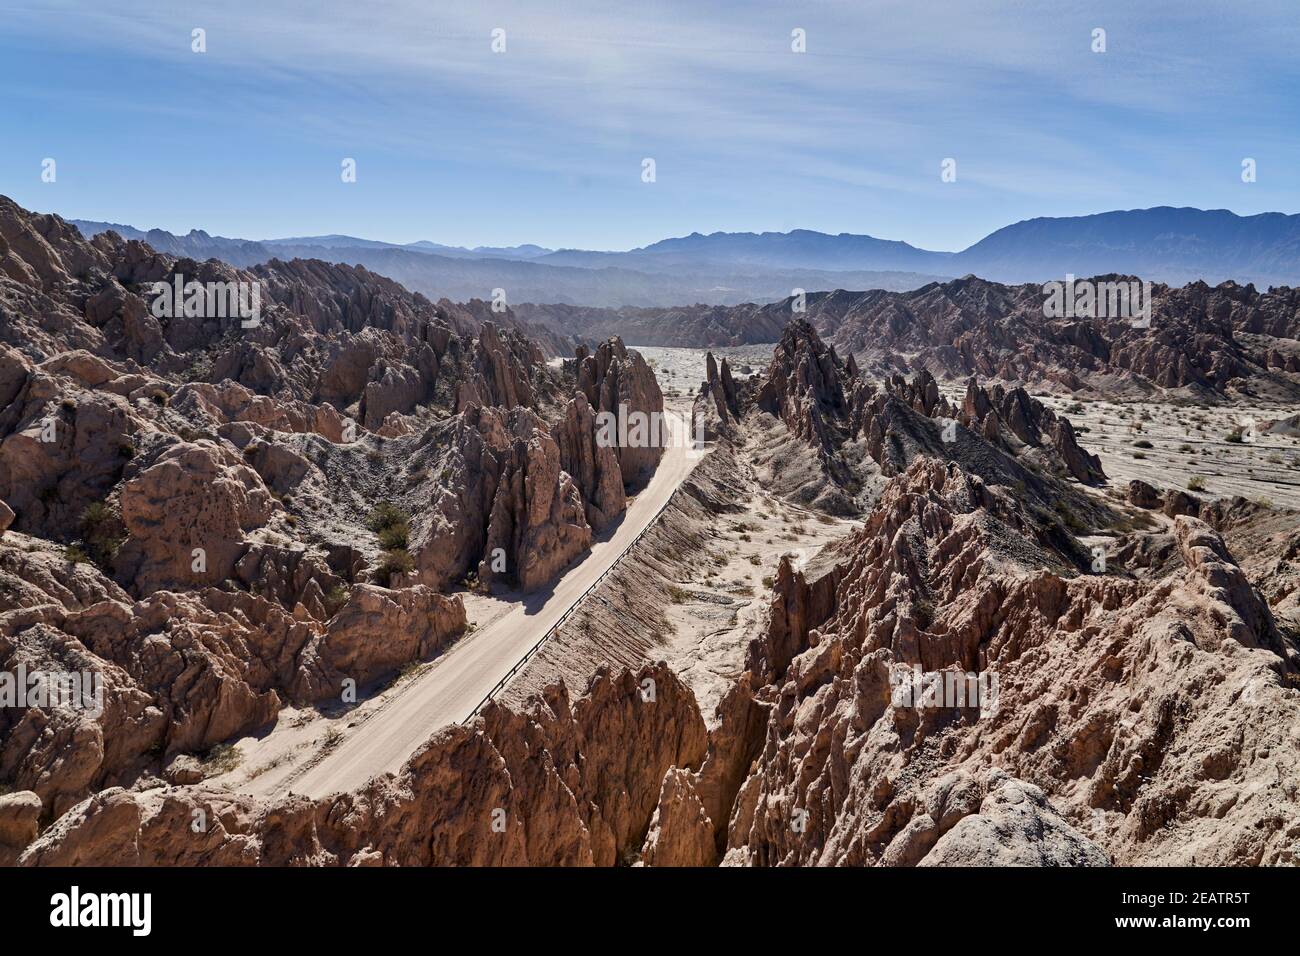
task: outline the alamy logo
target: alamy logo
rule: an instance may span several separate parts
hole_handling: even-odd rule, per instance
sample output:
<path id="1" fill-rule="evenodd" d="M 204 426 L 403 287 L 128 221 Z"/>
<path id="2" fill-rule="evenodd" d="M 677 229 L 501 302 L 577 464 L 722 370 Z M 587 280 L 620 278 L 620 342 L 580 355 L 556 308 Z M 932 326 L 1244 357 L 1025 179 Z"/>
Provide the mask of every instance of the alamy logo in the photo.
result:
<path id="1" fill-rule="evenodd" d="M 102 675 L 95 671 L 28 671 L 25 664 L 19 663 L 13 672 L 0 672 L 0 708 L 49 708 L 66 707 L 84 712 L 96 719 L 102 716 L 104 708 L 104 692 Z"/>
<path id="2" fill-rule="evenodd" d="M 190 317 L 195 318 L 239 318 L 242 328 L 257 328 L 260 324 L 260 283 L 240 281 L 186 282 L 179 272 L 171 282 L 159 281 L 153 283 L 152 293 L 155 297 L 151 309 L 154 318 Z"/>
<path id="3" fill-rule="evenodd" d="M 57 893 L 51 897 L 50 925 L 54 927 L 68 928 L 85 927 L 130 927 L 136 937 L 149 936 L 151 931 L 151 893 L 82 893 L 75 884 L 68 893 Z"/>
<path id="4" fill-rule="evenodd" d="M 1067 274 L 1064 282 L 1051 281 L 1042 285 L 1042 292 L 1046 297 L 1043 304 L 1043 313 L 1046 318 L 1119 318 L 1129 320 L 1134 328 L 1149 328 L 1151 321 L 1151 281 L 1112 281 L 1076 280 L 1074 275 Z"/>
<path id="5" fill-rule="evenodd" d="M 998 703 L 998 679 L 996 673 L 989 671 L 974 673 L 951 670 L 925 672 L 918 666 L 896 665 L 890 669 L 891 703 L 894 708 L 979 708 L 981 717 L 991 716 L 996 710 Z"/>
<path id="6" fill-rule="evenodd" d="M 704 419 L 700 417 L 695 420 L 695 436 L 691 436 L 690 424 L 682 417 L 670 412 L 653 412 L 629 411 L 627 404 L 619 404 L 617 412 L 601 411 L 596 416 L 596 442 L 599 447 L 630 448 L 673 447 L 684 446 L 690 458 L 702 456 L 705 449 Z"/>

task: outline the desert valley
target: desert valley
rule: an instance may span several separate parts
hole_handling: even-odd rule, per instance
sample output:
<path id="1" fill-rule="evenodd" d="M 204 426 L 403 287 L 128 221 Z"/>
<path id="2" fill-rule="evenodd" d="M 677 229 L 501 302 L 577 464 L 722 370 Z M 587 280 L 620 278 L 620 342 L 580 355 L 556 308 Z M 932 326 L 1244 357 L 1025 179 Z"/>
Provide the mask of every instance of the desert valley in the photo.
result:
<path id="1" fill-rule="evenodd" d="M 1286 933 L 1300 851 L 1300 185 L 1295 127 L 1300 29 L 1291 3 L 887 0 L 518 3 L 37 0 L 0 10 L 0 895 L 13 947 L 157 943 L 372 949 L 395 931 L 506 949 L 611 939 L 674 949 L 735 942 L 741 922 L 716 901 L 742 902 L 768 948 L 807 948 L 807 928 L 876 930 L 943 946 L 1209 934 Z"/>
<path id="2" fill-rule="evenodd" d="M 609 316 L 431 300 L 363 267 L 299 259 L 244 266 L 172 256 L 110 230 L 87 237 L 68 221 L 0 201 L 0 658 L 7 673 L 92 675 L 79 702 L 54 693 L 0 710 L 0 859 L 8 865 L 1136 865 L 1264 865 L 1300 863 L 1300 536 L 1300 292 L 1232 284 L 1155 285 L 1150 322 L 1044 317 L 1041 289 L 964 277 L 897 292 L 811 294 L 766 305 L 665 310 L 628 325 L 629 339 L 587 337 L 577 320 L 608 330 Z M 177 280 L 259 287 L 255 323 L 183 308 L 161 319 L 152 302 Z M 640 412 L 672 426 L 653 444 L 601 429 Z M 777 329 L 773 342 L 733 344 L 736 325 Z"/>

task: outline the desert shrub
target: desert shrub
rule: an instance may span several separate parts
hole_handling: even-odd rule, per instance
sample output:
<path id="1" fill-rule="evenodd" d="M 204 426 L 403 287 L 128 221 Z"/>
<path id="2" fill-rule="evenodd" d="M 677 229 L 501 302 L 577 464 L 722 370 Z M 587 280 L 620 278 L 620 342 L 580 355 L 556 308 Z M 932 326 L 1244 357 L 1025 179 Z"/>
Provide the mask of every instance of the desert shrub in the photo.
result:
<path id="1" fill-rule="evenodd" d="M 351 595 L 351 589 L 347 586 L 343 584 L 338 584 L 331 588 L 325 595 L 325 603 L 327 611 L 332 615 L 337 613 L 348 601 Z"/>
<path id="2" fill-rule="evenodd" d="M 1191 491 L 1200 492 L 1204 491 L 1206 487 L 1206 483 L 1204 478 L 1200 476 L 1194 476 L 1187 481 L 1187 489 Z"/>
<path id="3" fill-rule="evenodd" d="M 666 589 L 672 603 L 677 604 L 683 604 L 689 596 L 689 592 L 682 588 L 672 584 L 667 584 Z"/>
<path id="4" fill-rule="evenodd" d="M 1153 444 L 1149 440 L 1143 439 L 1134 442 L 1134 447 L 1142 449 L 1153 449 Z"/>
<path id="5" fill-rule="evenodd" d="M 228 744 L 220 744 L 211 748 L 206 754 L 201 761 L 206 776 L 214 776 L 234 770 L 242 761 L 243 754 L 236 746 Z"/>
<path id="6" fill-rule="evenodd" d="M 385 550 L 379 568 L 379 573 L 386 578 L 391 586 L 393 576 L 408 573 L 414 570 L 414 562 L 412 556 L 404 549 Z"/>
<path id="7" fill-rule="evenodd" d="M 369 530 L 376 533 L 398 524 L 408 524 L 409 516 L 401 509 L 390 501 L 379 502 L 366 518 L 366 525 Z"/>
<path id="8" fill-rule="evenodd" d="M 81 526 L 83 534 L 91 535 L 110 519 L 111 512 L 106 502 L 92 502 L 83 511 L 81 518 Z"/>
<path id="9" fill-rule="evenodd" d="M 408 546 L 409 527 L 404 523 L 387 526 L 378 532 L 377 537 L 381 548 L 386 551 L 395 549 L 406 550 Z"/>

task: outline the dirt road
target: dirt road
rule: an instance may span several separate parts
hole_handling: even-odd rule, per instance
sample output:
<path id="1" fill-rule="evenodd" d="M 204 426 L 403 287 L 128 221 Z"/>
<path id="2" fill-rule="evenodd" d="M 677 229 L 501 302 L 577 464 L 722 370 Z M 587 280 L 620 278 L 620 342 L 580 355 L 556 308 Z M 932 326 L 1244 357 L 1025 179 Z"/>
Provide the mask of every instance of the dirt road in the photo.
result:
<path id="1" fill-rule="evenodd" d="M 396 771 L 437 728 L 465 719 L 492 688 L 583 595 L 604 572 L 613 565 L 660 510 L 696 464 L 699 455 L 674 442 L 666 451 L 650 483 L 634 499 L 614 533 L 595 543 L 587 556 L 555 582 L 552 588 L 526 597 L 520 604 L 463 640 L 423 671 L 356 707 L 343 720 L 331 721 L 329 745 L 321 751 L 319 720 L 304 727 L 288 726 L 238 743 L 243 756 L 240 770 L 226 776 L 225 783 L 244 792 L 264 797 L 290 791 L 314 797 L 356 788 L 374 775 Z"/>

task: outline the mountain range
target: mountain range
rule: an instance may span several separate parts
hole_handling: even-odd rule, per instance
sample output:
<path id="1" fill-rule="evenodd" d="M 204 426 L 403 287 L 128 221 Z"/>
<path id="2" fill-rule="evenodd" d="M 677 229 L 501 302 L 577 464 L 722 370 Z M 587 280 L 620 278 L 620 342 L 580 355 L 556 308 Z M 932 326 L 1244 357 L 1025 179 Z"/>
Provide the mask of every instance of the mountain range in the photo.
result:
<path id="1" fill-rule="evenodd" d="M 1156 207 L 1075 217 L 1035 218 L 1003 227 L 960 252 L 928 251 L 904 242 L 848 233 L 833 235 L 814 231 L 690 234 L 626 251 L 555 250 L 536 245 L 467 248 L 426 241 L 398 244 L 337 234 L 264 240 L 218 237 L 196 229 L 185 235 L 102 222 L 71 220 L 88 238 L 111 228 L 127 239 L 142 239 L 161 252 L 198 259 L 218 258 L 241 268 L 277 259 L 310 258 L 361 265 L 436 298 L 491 298 L 494 289 L 506 289 L 507 301 L 570 304 L 609 308 L 736 304 L 780 300 L 797 288 L 818 291 L 840 289 L 908 291 L 936 280 L 972 274 L 1000 282 L 1041 282 L 1067 275 L 1127 274 L 1171 284 L 1233 280 L 1263 286 L 1300 284 L 1300 216 L 1275 213 L 1241 216 L 1226 210 Z"/>

